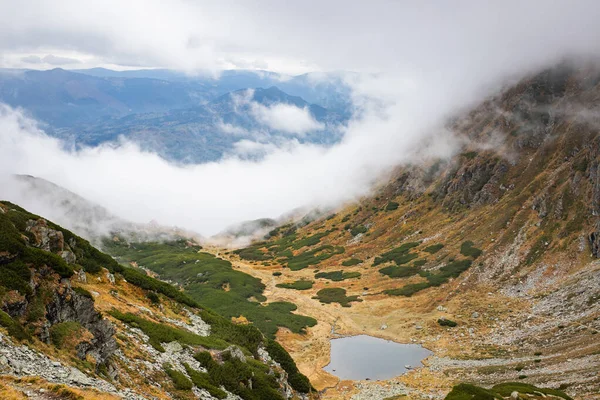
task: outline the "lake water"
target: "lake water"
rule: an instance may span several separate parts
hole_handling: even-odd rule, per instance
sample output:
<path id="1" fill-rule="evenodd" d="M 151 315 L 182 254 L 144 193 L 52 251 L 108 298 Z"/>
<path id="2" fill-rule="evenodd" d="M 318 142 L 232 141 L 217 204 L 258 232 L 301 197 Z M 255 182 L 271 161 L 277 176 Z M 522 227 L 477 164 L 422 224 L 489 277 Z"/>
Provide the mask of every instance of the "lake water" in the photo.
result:
<path id="1" fill-rule="evenodd" d="M 402 344 L 366 335 L 350 336 L 331 340 L 331 362 L 324 369 L 328 372 L 344 380 L 387 380 L 407 372 L 406 366 L 413 368 L 422 366 L 421 361 L 433 353 L 417 344 Z"/>

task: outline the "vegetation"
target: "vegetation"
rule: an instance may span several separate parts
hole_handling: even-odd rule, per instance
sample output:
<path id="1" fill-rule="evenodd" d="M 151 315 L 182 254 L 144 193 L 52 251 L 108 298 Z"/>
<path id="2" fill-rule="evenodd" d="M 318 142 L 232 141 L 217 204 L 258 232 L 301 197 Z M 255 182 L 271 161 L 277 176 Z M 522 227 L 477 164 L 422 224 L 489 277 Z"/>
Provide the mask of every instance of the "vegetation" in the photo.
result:
<path id="1" fill-rule="evenodd" d="M 152 303 L 153 304 L 158 304 L 160 303 L 160 299 L 158 295 L 154 292 L 148 292 L 147 297 Z"/>
<path id="2" fill-rule="evenodd" d="M 15 339 L 21 341 L 26 340 L 30 341 L 32 340 L 31 336 L 23 327 L 18 321 L 10 317 L 6 312 L 0 311 L 0 326 L 6 328 L 9 335 Z"/>
<path id="3" fill-rule="evenodd" d="M 188 391 L 192 389 L 193 385 L 191 381 L 182 373 L 172 368 L 170 364 L 167 363 L 162 366 L 164 370 L 171 379 L 174 385 L 177 390 L 183 390 Z"/>
<path id="4" fill-rule="evenodd" d="M 375 266 L 381 264 L 392 261 L 399 265 L 405 264 L 418 257 L 417 255 L 410 252 L 412 248 L 417 247 L 421 242 L 408 242 L 383 254 L 380 256 L 375 258 L 373 265 Z"/>
<path id="5" fill-rule="evenodd" d="M 234 317 L 244 316 L 269 337 L 274 337 L 278 327 L 285 327 L 296 333 L 302 333 L 306 327 L 316 325 L 316 319 L 292 313 L 298 308 L 291 302 L 275 302 L 264 305 L 260 303 L 266 300 L 263 294 L 265 286 L 260 280 L 242 272 L 233 269 L 231 263 L 204 252 L 199 252 L 198 246 L 188 246 L 184 240 L 164 243 L 135 243 L 128 245 L 123 242 L 105 241 L 105 247 L 113 254 L 125 261 L 134 261 L 157 273 L 164 279 L 169 279 L 182 285 L 183 291 L 178 290 L 173 286 L 149 277 L 141 271 L 131 268 L 126 268 L 123 273 L 127 280 L 147 289 L 158 292 L 190 306 L 197 307 L 202 306 L 213 310 L 227 319 Z"/>
<path id="6" fill-rule="evenodd" d="M 194 334 L 184 329 L 177 328 L 161 323 L 156 323 L 130 313 L 125 314 L 117 310 L 113 310 L 108 313 L 115 318 L 132 326 L 141 329 L 149 338 L 149 343 L 157 350 L 161 352 L 165 350 L 160 343 L 168 343 L 173 341 L 177 341 L 182 344 L 195 345 L 199 345 L 208 348 L 222 349 L 226 348 L 229 344 L 223 340 L 212 336 L 204 337 Z"/>
<path id="7" fill-rule="evenodd" d="M 344 307 L 350 307 L 350 302 L 359 302 L 363 300 L 356 296 L 346 296 L 346 290 L 342 288 L 326 288 L 318 291 L 315 298 L 324 303 L 338 303 Z"/>
<path id="8" fill-rule="evenodd" d="M 445 398 L 445 400 L 503 400 L 503 397 L 486 389 L 474 385 L 462 383 L 461 384 L 454 386 L 452 390 Z"/>
<path id="9" fill-rule="evenodd" d="M 470 384 L 462 383 L 453 387 L 452 391 L 446 396 L 445 400 L 502 400 L 511 396 L 514 391 L 523 395 L 533 395 L 542 394 L 544 398 L 547 395 L 553 395 L 568 400 L 572 400 L 569 396 L 559 390 L 540 388 L 532 385 L 519 382 L 508 382 L 493 386 L 491 389 L 486 389 Z"/>
<path id="10" fill-rule="evenodd" d="M 304 252 L 296 256 L 289 257 L 287 260 L 287 266 L 293 271 L 304 269 L 311 265 L 315 265 L 337 254 L 341 254 L 346 250 L 342 247 L 326 245 L 317 248 L 313 250 Z"/>
<path id="11" fill-rule="evenodd" d="M 55 347 L 62 348 L 65 343 L 66 339 L 73 336 L 83 328 L 79 322 L 73 321 L 69 321 L 56 324 L 51 327 L 49 331 L 51 340 Z"/>
<path id="12" fill-rule="evenodd" d="M 524 394 L 535 394 L 535 392 L 541 393 L 545 395 L 551 395 L 555 396 L 560 397 L 566 400 L 572 400 L 572 398 L 560 390 L 541 388 L 529 384 L 518 382 L 506 382 L 508 383 L 503 383 L 493 386 L 491 390 L 498 393 L 499 395 L 509 397 L 512 392 L 516 392 Z"/>
<path id="13" fill-rule="evenodd" d="M 207 375 L 203 376 L 208 380 L 208 383 L 216 388 L 222 386 L 230 392 L 241 397 L 245 400 L 281 400 L 283 399 L 277 390 L 279 386 L 274 376 L 268 374 L 254 363 L 250 362 L 244 362 L 231 356 L 225 357 L 222 364 L 217 363 L 208 352 L 200 352 L 194 356 L 199 363 L 207 370 Z"/>
<path id="14" fill-rule="evenodd" d="M 474 259 L 478 258 L 482 253 L 482 250 L 478 249 L 479 248 L 474 247 L 473 248 L 474 244 L 472 241 L 466 241 L 462 243 L 460 251 L 461 254 L 466 257 L 471 257 Z"/>
<path id="15" fill-rule="evenodd" d="M 193 384 L 198 388 L 207 390 L 211 396 L 215 397 L 219 399 L 223 399 L 227 397 L 227 393 L 212 383 L 211 382 L 210 374 L 197 371 L 192 368 L 187 364 L 184 364 L 185 369 Z"/>
<path id="16" fill-rule="evenodd" d="M 312 288 L 314 283 L 313 281 L 307 280 L 299 280 L 294 282 L 288 283 L 281 283 L 276 285 L 276 287 L 289 289 L 300 290 L 307 290 Z"/>
<path id="17" fill-rule="evenodd" d="M 435 254 L 436 253 L 444 247 L 444 245 L 442 244 L 433 244 L 435 245 L 431 245 L 424 248 L 423 251 L 427 252 L 431 254 Z"/>
<path id="18" fill-rule="evenodd" d="M 357 265 L 363 262 L 363 260 L 356 258 L 352 258 L 342 262 L 342 266 L 352 266 Z"/>
<path id="19" fill-rule="evenodd" d="M 412 276 L 418 274 L 419 270 L 418 268 L 406 266 L 397 266 L 393 265 L 387 267 L 381 268 L 379 271 L 381 274 L 389 276 L 391 278 L 403 278 Z"/>
<path id="20" fill-rule="evenodd" d="M 324 272 L 320 272 L 315 274 L 315 278 L 321 278 L 328 279 L 334 281 L 342 281 L 348 279 L 356 278 L 360 278 L 361 274 L 358 272 L 346 272 L 339 270 L 340 271 Z"/>
<path id="21" fill-rule="evenodd" d="M 296 390 L 300 392 L 307 393 L 313 389 L 307 377 L 300 373 L 294 361 L 280 344 L 273 340 L 268 340 L 266 344 L 266 349 L 269 354 L 275 361 L 279 363 L 288 374 L 288 380 L 291 386 Z"/>
<path id="22" fill-rule="evenodd" d="M 93 302 L 94 298 L 93 295 L 87 290 L 81 287 L 73 287 L 73 290 L 78 294 L 82 296 L 91 299 Z"/>
<path id="23" fill-rule="evenodd" d="M 369 230 L 363 225 L 357 225 L 359 226 L 352 227 L 350 230 L 351 235 L 353 236 L 357 236 L 357 235 L 366 233 Z"/>
<path id="24" fill-rule="evenodd" d="M 399 205 L 399 203 L 391 201 L 391 202 L 388 203 L 385 208 L 385 211 L 393 211 L 398 209 Z"/>
<path id="25" fill-rule="evenodd" d="M 452 327 L 456 327 L 458 324 L 454 321 L 445 318 L 441 318 L 437 320 L 437 321 L 440 326 Z"/>

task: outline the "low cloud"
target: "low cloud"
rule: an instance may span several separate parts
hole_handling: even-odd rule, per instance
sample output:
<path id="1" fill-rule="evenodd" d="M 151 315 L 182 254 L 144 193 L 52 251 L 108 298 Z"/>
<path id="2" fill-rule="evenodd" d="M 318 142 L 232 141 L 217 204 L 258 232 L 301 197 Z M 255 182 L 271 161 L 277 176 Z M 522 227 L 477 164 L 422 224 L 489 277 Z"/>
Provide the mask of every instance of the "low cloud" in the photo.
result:
<path id="1" fill-rule="evenodd" d="M 324 129 L 324 125 L 315 120 L 307 107 L 301 108 L 290 104 L 278 103 L 273 105 L 267 106 L 254 102 L 251 102 L 251 112 L 256 120 L 272 129 L 290 134 L 304 135 L 310 132 Z"/>
<path id="2" fill-rule="evenodd" d="M 69 57 L 56 56 L 51 54 L 49 54 L 42 58 L 42 61 L 48 64 L 53 65 L 60 65 L 79 64 L 82 62 L 81 61 L 77 59 Z"/>

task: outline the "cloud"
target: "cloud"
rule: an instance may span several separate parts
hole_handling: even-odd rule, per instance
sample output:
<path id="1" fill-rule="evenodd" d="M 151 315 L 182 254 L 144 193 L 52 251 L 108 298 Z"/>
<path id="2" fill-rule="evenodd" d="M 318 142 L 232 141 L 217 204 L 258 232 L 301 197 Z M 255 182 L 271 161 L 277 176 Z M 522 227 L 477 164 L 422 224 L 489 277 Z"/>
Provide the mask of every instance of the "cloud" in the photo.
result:
<path id="1" fill-rule="evenodd" d="M 42 63 L 42 59 L 38 56 L 32 55 L 27 56 L 21 57 L 21 61 L 28 64 L 38 64 Z"/>
<path id="2" fill-rule="evenodd" d="M 286 2 L 263 0 L 259 4 L 232 0 L 198 2 L 145 0 L 53 1 L 0 2 L 11 13 L 0 13 L 0 52 L 5 66 L 14 53 L 69 54 L 74 58 L 105 63 L 175 68 L 187 71 L 207 70 L 217 73 L 232 60 L 255 60 L 281 72 L 310 69 L 357 71 L 344 77 L 352 87 L 352 99 L 357 113 L 343 130 L 341 142 L 329 147 L 291 142 L 267 146 L 248 141 L 237 144 L 238 152 L 218 162 L 181 167 L 171 164 L 124 141 L 120 146 L 67 151 L 59 141 L 46 137 L 33 122 L 15 110 L 4 108 L 0 116 L 0 171 L 41 176 L 96 202 L 122 217 L 143 223 L 153 219 L 210 234 L 239 221 L 277 216 L 299 206 L 333 206 L 365 194 L 395 166 L 430 156 L 450 156 L 462 144 L 442 128 L 447 117 L 462 109 L 468 108 L 499 88 L 506 77 L 519 77 L 572 54 L 600 55 L 600 5 L 595 0 L 482 2 L 477 0 L 450 2 L 318 1 Z M 260 105 L 254 110 L 261 122 L 300 132 L 314 127 L 304 109 Z M 242 155 L 258 151 L 266 153 L 260 161 Z M 10 188 L 0 186 L 0 198 Z M 17 199 L 27 206 L 27 199 Z"/>
<path id="3" fill-rule="evenodd" d="M 55 65 L 81 64 L 80 60 L 74 58 L 57 56 L 50 54 L 49 54 L 42 58 L 42 61 L 48 64 Z"/>
<path id="4" fill-rule="evenodd" d="M 265 106 L 255 102 L 251 102 L 251 112 L 256 120 L 272 129 L 291 134 L 303 135 L 309 132 L 324 129 L 324 125 L 315 120 L 307 107 L 301 108 L 293 105 L 282 103 L 277 103 L 269 106 Z"/>

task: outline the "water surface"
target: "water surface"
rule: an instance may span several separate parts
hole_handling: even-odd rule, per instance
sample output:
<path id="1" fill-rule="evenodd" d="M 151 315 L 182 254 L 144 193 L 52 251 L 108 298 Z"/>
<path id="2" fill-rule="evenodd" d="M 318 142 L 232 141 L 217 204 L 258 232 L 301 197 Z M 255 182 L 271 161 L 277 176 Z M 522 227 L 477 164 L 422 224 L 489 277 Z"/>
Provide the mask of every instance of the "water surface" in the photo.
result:
<path id="1" fill-rule="evenodd" d="M 410 368 L 422 366 L 422 360 L 433 353 L 417 344 L 402 344 L 366 335 L 359 335 L 331 340 L 331 362 L 324 369 L 328 372 L 344 380 L 384 380 L 393 378 L 406 372 Z"/>

